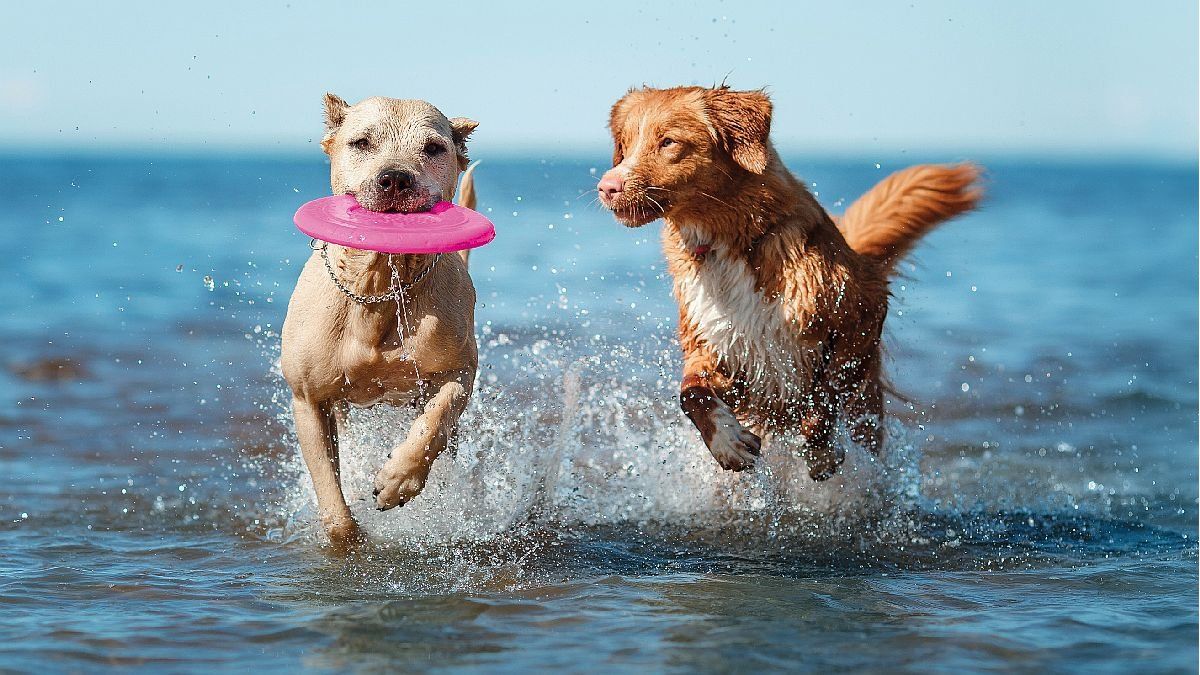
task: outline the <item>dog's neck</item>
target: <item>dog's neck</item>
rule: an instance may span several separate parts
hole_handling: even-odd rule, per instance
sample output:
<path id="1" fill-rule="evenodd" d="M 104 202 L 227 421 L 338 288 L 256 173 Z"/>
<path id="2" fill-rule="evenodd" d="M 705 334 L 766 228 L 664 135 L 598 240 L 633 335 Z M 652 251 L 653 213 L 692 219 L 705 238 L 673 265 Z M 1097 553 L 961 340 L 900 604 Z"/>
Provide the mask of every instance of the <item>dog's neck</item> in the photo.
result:
<path id="1" fill-rule="evenodd" d="M 385 294 L 393 289 L 392 271 L 393 265 L 398 275 L 400 283 L 410 284 L 433 263 L 435 255 L 431 254 L 388 254 L 365 250 L 330 246 L 330 253 L 333 268 L 342 284 L 358 295 L 369 296 Z"/>
<path id="2" fill-rule="evenodd" d="M 719 247 L 734 250 L 747 250 L 766 234 L 782 227 L 797 227 L 807 232 L 828 216 L 805 185 L 788 171 L 775 150 L 771 146 L 768 165 L 761 175 L 742 170 L 723 193 L 710 195 L 685 208 L 675 208 L 664 220 L 681 235 L 685 245 L 698 251 Z"/>

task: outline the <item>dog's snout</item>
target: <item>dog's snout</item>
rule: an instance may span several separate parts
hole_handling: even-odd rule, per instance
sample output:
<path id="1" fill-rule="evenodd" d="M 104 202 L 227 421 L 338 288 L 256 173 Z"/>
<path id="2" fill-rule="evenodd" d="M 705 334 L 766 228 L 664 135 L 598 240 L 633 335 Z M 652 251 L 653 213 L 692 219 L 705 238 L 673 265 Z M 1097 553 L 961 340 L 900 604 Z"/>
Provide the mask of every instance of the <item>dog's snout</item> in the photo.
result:
<path id="1" fill-rule="evenodd" d="M 407 171 L 399 170 L 387 170 L 382 172 L 377 176 L 376 181 L 380 189 L 386 193 L 393 193 L 402 191 L 411 188 L 415 181 L 413 174 Z"/>
<path id="2" fill-rule="evenodd" d="M 624 190 L 624 177 L 614 168 L 606 172 L 601 179 L 597 187 L 599 192 L 604 196 L 610 199 L 617 197 Z"/>

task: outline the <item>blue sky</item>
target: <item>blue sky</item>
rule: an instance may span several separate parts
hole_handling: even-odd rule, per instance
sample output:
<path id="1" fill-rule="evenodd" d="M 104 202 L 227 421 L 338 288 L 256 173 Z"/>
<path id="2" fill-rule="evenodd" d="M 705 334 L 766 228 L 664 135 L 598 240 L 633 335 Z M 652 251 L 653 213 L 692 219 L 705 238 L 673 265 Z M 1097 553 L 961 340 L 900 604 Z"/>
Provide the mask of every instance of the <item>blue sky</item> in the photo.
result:
<path id="1" fill-rule="evenodd" d="M 736 88 L 769 87 L 776 105 L 774 140 L 787 150 L 856 154 L 911 152 L 1004 152 L 1043 155 L 1139 155 L 1194 158 L 1197 144 L 1197 12 L 1195 0 L 1150 2 L 940 1 L 894 2 L 603 2 L 589 3 L 409 2 L 112 3 L 84 2 L 25 3 L 8 7 L 0 55 L 0 148 L 238 148 L 304 152 L 321 133 L 320 96 L 328 89 L 352 100 L 376 94 L 427 99 L 449 114 L 479 119 L 476 150 L 506 152 L 593 149 L 608 143 L 604 126 L 609 105 L 631 85 L 709 84 L 726 77 Z"/>

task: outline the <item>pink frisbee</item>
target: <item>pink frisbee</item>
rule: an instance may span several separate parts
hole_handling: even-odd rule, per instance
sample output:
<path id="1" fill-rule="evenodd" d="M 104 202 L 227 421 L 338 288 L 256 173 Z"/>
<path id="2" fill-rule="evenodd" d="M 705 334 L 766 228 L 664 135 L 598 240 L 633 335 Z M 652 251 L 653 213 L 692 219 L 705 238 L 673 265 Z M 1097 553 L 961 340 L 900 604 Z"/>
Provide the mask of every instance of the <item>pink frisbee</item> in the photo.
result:
<path id="1" fill-rule="evenodd" d="M 295 212 L 294 221 L 300 231 L 314 238 L 346 247 L 388 253 L 445 253 L 475 248 L 491 242 L 495 236 L 494 226 L 487 218 L 473 210 L 442 201 L 426 212 L 402 213 L 384 213 L 371 211 L 360 206 L 353 195 L 337 195 L 318 199 L 305 203 Z"/>

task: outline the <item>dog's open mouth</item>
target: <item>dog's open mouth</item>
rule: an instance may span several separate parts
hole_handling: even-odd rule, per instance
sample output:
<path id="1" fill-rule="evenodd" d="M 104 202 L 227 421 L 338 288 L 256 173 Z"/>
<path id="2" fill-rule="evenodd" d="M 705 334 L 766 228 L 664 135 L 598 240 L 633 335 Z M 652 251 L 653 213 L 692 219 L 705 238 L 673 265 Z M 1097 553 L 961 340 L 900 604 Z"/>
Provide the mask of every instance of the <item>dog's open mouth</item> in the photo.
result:
<path id="1" fill-rule="evenodd" d="M 374 199 L 365 195 L 360 195 L 353 192 L 346 192 L 357 200 L 361 207 L 370 211 L 381 213 L 420 213 L 430 211 L 436 205 L 437 201 L 432 195 L 403 195 L 395 199 Z"/>

